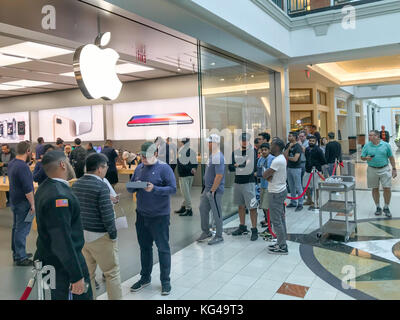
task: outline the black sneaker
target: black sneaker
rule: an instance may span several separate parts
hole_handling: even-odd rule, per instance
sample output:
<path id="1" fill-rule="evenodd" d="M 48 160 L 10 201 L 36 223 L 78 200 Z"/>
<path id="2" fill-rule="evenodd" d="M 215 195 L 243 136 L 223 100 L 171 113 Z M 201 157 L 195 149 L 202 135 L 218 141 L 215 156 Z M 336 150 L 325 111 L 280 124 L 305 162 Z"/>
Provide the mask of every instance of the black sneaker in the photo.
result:
<path id="1" fill-rule="evenodd" d="M 16 261 L 15 265 L 16 263 L 16 266 L 32 266 L 34 265 L 33 260 L 31 260 L 27 258 L 22 260 Z"/>
<path id="2" fill-rule="evenodd" d="M 375 215 L 378 216 L 382 214 L 382 208 L 378 207 L 376 209 Z"/>
<path id="3" fill-rule="evenodd" d="M 210 238 L 212 238 L 213 234 L 210 232 L 207 234 L 203 232 L 202 233 L 198 239 L 195 241 L 199 242 L 203 242 L 209 239 Z"/>
<path id="4" fill-rule="evenodd" d="M 274 239 L 277 239 L 275 238 L 271 235 L 267 235 L 269 236 L 263 236 L 263 240 L 269 242 L 273 242 Z"/>
<path id="5" fill-rule="evenodd" d="M 262 237 L 268 237 L 272 236 L 270 233 L 268 228 L 266 228 L 266 229 L 258 234 Z"/>
<path id="6" fill-rule="evenodd" d="M 189 209 L 185 210 L 185 212 L 179 214 L 179 216 L 192 216 L 193 214 L 192 209 Z"/>
<path id="7" fill-rule="evenodd" d="M 182 207 L 178 210 L 175 210 L 174 213 L 180 214 L 185 212 L 186 210 L 185 206 L 180 206 Z"/>
<path id="8" fill-rule="evenodd" d="M 29 259 L 33 257 L 33 254 L 31 253 L 27 253 L 27 259 Z M 13 260 L 15 264 L 17 262 L 17 259 L 16 261 L 14 257 Z"/>
<path id="9" fill-rule="evenodd" d="M 298 212 L 303 210 L 303 206 L 297 206 L 295 210 L 295 212 Z"/>
<path id="10" fill-rule="evenodd" d="M 239 226 L 236 230 L 232 232 L 232 236 L 234 236 L 245 235 L 249 233 L 249 232 L 246 225 L 239 225 Z"/>
<path id="11" fill-rule="evenodd" d="M 291 203 L 286 206 L 288 208 L 295 208 L 298 206 L 296 205 Z"/>
<path id="12" fill-rule="evenodd" d="M 141 279 L 131 286 L 130 291 L 132 292 L 136 292 L 144 288 L 145 287 L 149 286 L 151 282 L 151 279 L 145 280 Z"/>
<path id="13" fill-rule="evenodd" d="M 388 207 L 387 207 L 383 209 L 383 211 L 388 218 L 391 218 L 392 216 L 392 215 Z"/>
<path id="14" fill-rule="evenodd" d="M 274 245 L 270 245 L 267 247 L 269 251 L 269 249 L 274 249 L 279 246 L 277 245 L 279 244 L 272 244 Z"/>
<path id="15" fill-rule="evenodd" d="M 170 283 L 163 283 L 162 286 L 161 295 L 169 295 L 171 291 L 171 287 Z"/>
<path id="16" fill-rule="evenodd" d="M 264 220 L 260 222 L 261 227 L 263 228 L 267 228 L 268 226 L 267 222 Z"/>
<path id="17" fill-rule="evenodd" d="M 268 248 L 268 253 L 272 254 L 287 255 L 288 255 L 288 250 L 287 246 L 281 247 L 282 246 L 277 246 L 274 248 Z"/>
<path id="18" fill-rule="evenodd" d="M 251 239 L 249 240 L 254 241 L 256 241 L 258 238 L 258 229 L 256 228 L 251 228 Z"/>

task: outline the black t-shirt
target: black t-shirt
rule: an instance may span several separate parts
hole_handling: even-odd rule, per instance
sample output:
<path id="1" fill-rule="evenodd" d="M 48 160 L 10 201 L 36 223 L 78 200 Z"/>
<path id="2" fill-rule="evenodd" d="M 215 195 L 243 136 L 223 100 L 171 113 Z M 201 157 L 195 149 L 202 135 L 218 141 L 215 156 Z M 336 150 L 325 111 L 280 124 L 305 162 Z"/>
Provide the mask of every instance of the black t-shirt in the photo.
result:
<path id="1" fill-rule="evenodd" d="M 336 159 L 337 160 L 340 162 L 342 160 L 342 156 L 341 145 L 336 141 L 331 141 L 327 143 L 325 151 L 325 158 L 327 163 L 334 163 Z"/>
<path id="2" fill-rule="evenodd" d="M 298 152 L 300 155 L 300 156 L 296 162 L 294 161 L 288 160 L 287 168 L 300 168 L 301 166 L 301 160 L 302 148 L 297 142 L 295 145 L 290 148 L 288 155 L 290 157 L 294 157 Z M 287 145 L 287 149 L 289 146 L 290 145 Z"/>

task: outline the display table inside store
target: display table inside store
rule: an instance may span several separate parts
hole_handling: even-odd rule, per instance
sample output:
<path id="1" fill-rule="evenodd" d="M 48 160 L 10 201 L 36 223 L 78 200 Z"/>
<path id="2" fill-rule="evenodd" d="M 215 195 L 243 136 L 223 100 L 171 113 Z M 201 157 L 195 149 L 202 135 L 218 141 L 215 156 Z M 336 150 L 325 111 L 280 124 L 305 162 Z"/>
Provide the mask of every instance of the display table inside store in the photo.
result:
<path id="1" fill-rule="evenodd" d="M 133 174 L 137 166 L 135 165 L 130 167 L 124 168 L 121 166 L 117 166 L 117 169 L 119 174 L 128 175 Z"/>
<path id="2" fill-rule="evenodd" d="M 127 168 L 123 168 L 122 166 L 117 166 L 118 174 L 125 175 L 129 175 L 133 174 L 137 166 L 135 165 L 131 165 L 131 167 L 127 166 Z M 136 201 L 136 195 L 134 192 L 133 197 L 133 201 L 137 202 Z"/>

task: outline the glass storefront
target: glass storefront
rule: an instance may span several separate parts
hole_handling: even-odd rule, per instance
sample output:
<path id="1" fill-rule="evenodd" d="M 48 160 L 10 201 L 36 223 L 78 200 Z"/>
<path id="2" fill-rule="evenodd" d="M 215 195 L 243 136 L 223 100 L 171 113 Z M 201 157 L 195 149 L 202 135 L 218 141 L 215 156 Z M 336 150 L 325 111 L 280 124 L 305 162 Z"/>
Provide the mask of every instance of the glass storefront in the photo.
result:
<path id="1" fill-rule="evenodd" d="M 73 71 L 73 53 L 77 47 L 93 42 L 99 31 L 111 31 L 112 37 L 109 46 L 120 54 L 118 65 L 129 68 L 118 73 L 118 77 L 124 84 L 119 98 L 107 103 L 98 102 L 105 119 L 98 118 L 98 123 L 104 121 L 99 138 L 81 136 L 82 141 L 101 141 L 105 139 L 112 139 L 117 149 L 138 152 L 142 143 L 147 140 L 154 141 L 156 136 L 171 137 L 173 142 L 179 147 L 179 139 L 189 135 L 192 140 L 191 146 L 203 156 L 200 130 L 213 129 L 230 132 L 233 138 L 236 130 L 251 131 L 253 134 L 251 144 L 260 132 L 273 132 L 276 126 L 274 93 L 270 70 L 203 46 L 197 40 L 173 30 L 174 34 L 116 15 L 111 14 L 82 3 L 71 3 L 61 0 L 54 3 L 55 12 L 62 12 L 64 8 L 68 8 L 69 12 L 79 12 L 86 15 L 86 19 L 78 21 L 72 31 L 71 14 L 59 22 L 56 29 L 44 29 L 37 21 L 13 19 L 14 7 L 9 4 L 3 14 L 4 22 L 34 31 L 35 38 L 21 40 L 12 34 L 0 36 L 0 47 L 6 46 L 10 43 L 21 45 L 27 41 L 40 43 L 44 42 L 52 48 L 64 49 L 66 52 L 57 56 L 47 56 L 38 60 L 39 66 L 30 61 L 19 64 L 18 68 L 30 70 L 30 78 L 25 80 L 45 81 L 50 85 L 32 88 L 24 88 L 2 91 L 0 96 L 8 99 L 7 103 L 0 103 L 0 108 L 14 108 L 20 111 L 28 111 L 28 98 L 30 117 L 38 123 L 30 128 L 32 142 L 40 136 L 46 136 L 46 141 L 54 141 L 59 135 L 67 142 L 73 141 L 73 137 L 60 132 L 49 138 L 40 130 L 42 119 L 38 114 L 41 109 L 60 110 L 66 107 L 90 106 L 91 101 L 84 99 L 76 84 Z M 158 115 L 167 112 L 185 112 L 192 122 L 191 127 L 181 125 L 175 130 L 168 130 L 174 126 L 127 127 L 126 123 L 131 119 L 145 115 Z M 233 205 L 233 190 L 234 174 L 227 170 L 224 203 L 224 218 L 237 212 L 237 207 Z M 23 94 L 35 93 L 46 92 L 48 96 L 38 95 L 32 98 L 24 97 Z M 193 186 L 201 186 L 202 175 L 197 173 Z M 232 150 L 239 147 L 239 140 L 235 138 L 230 142 Z M 226 162 L 230 161 L 232 152 L 227 152 L 225 156 Z M 30 4 L 35 10 L 44 3 Z M 65 93 L 61 93 L 62 89 L 73 89 Z M 67 39 L 69 46 L 63 45 Z M 41 17 L 39 9 L 37 17 Z M 63 99 L 57 98 L 63 94 Z"/>
<path id="2" fill-rule="evenodd" d="M 203 119 L 203 129 L 223 131 L 227 129 L 234 138 L 229 142 L 231 146 L 225 149 L 233 150 L 239 147 L 239 141 L 235 135 L 235 130 L 240 130 L 253 132 L 251 144 L 260 132 L 271 132 L 272 126 L 271 107 L 271 94 L 270 71 L 254 66 L 246 62 L 240 61 L 201 46 L 199 50 L 201 70 L 201 83 Z M 233 192 L 234 174 L 226 168 L 225 192 L 223 199 L 223 213 L 224 218 L 237 212 L 237 207 L 233 203 Z M 230 162 L 231 154 L 225 154 L 225 160 Z"/>

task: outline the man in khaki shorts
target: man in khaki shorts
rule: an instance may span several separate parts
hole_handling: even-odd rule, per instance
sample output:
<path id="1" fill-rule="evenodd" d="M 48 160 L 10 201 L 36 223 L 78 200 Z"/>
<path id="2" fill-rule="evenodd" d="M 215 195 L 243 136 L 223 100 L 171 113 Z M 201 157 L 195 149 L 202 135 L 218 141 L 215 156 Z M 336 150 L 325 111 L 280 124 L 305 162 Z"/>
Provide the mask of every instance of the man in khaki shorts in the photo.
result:
<path id="1" fill-rule="evenodd" d="M 388 218 L 392 217 L 389 207 L 391 196 L 391 179 L 396 178 L 397 174 L 396 165 L 390 145 L 388 143 L 381 140 L 379 131 L 375 130 L 371 130 L 369 133 L 369 142 L 363 147 L 361 157 L 362 161 L 367 161 L 368 166 L 367 173 L 367 182 L 368 188 L 372 188 L 372 194 L 376 207 L 375 215 L 379 216 L 383 213 L 380 204 L 379 183 L 381 183 L 384 191 L 384 206 L 383 211 Z M 392 168 L 389 167 L 389 160 Z"/>
<path id="2" fill-rule="evenodd" d="M 250 212 L 250 217 L 252 226 L 251 231 L 251 236 L 250 240 L 253 241 L 257 240 L 258 236 L 257 223 L 257 208 L 258 204 L 255 192 L 255 188 L 257 165 L 257 155 L 254 149 L 250 144 L 250 133 L 243 133 L 240 138 L 241 147 L 232 153 L 232 162 L 228 167 L 230 172 L 235 172 L 234 195 L 234 202 L 238 207 L 240 225 L 236 230 L 232 232 L 232 236 L 237 236 L 247 234 L 248 230 L 245 224 L 245 213 L 246 207 Z"/>

